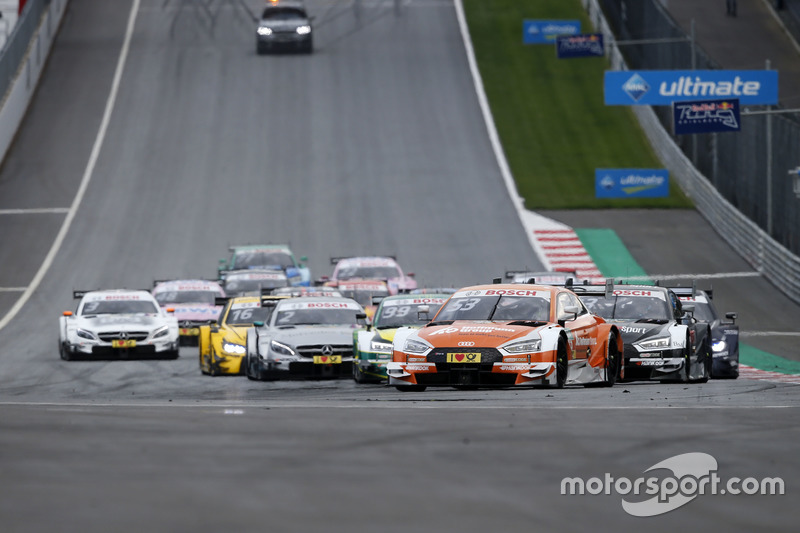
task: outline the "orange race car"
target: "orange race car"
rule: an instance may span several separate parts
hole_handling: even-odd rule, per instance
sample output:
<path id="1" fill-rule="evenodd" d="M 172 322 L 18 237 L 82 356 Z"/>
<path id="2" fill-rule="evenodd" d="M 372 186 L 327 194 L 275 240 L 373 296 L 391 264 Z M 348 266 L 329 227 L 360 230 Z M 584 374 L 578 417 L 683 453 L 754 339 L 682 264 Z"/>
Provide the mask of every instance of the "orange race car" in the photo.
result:
<path id="1" fill-rule="evenodd" d="M 538 385 L 561 388 L 566 384 L 600 385 L 611 386 L 621 377 L 623 344 L 619 330 L 599 316 L 590 313 L 574 292 L 562 287 L 537 285 L 495 283 L 463 288 L 454 293 L 437 313 L 432 322 L 419 329 L 400 329 L 393 340 L 393 360 L 387 364 L 389 383 L 401 391 L 424 390 L 428 386 L 452 386 L 457 387 Z"/>

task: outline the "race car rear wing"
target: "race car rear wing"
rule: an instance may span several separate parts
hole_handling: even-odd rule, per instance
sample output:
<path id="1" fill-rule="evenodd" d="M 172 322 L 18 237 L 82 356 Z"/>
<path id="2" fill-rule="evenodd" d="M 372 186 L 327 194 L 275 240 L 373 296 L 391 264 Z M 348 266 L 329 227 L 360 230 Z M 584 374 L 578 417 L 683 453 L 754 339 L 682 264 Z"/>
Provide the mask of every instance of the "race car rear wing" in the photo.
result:
<path id="1" fill-rule="evenodd" d="M 331 264 L 335 265 L 342 260 L 347 259 L 358 257 L 365 257 L 363 256 L 342 256 L 340 257 L 331 257 L 330 262 L 332 263 Z M 397 261 L 397 259 L 395 255 L 381 255 L 379 256 L 373 256 L 376 257 L 383 257 L 390 258 L 395 261 Z"/>

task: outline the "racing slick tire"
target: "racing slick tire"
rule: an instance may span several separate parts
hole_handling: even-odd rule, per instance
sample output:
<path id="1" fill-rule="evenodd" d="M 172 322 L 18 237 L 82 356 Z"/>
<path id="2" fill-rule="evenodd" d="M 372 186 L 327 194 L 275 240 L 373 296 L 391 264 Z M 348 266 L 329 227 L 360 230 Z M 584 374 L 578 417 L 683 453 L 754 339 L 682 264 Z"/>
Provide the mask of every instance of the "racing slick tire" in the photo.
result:
<path id="1" fill-rule="evenodd" d="M 703 371 L 703 377 L 689 381 L 692 383 L 707 383 L 711 375 L 711 368 L 713 360 L 712 357 L 713 357 L 708 339 L 710 338 L 710 331 L 701 347 L 702 358 L 698 363 L 702 365 Z"/>
<path id="2" fill-rule="evenodd" d="M 587 383 L 584 387 L 613 387 L 619 378 L 622 362 L 622 355 L 617 348 L 616 335 L 612 333 L 609 336 L 607 347 L 605 372 L 604 380 L 600 382 Z"/>
<path id="3" fill-rule="evenodd" d="M 69 350 L 69 349 L 63 342 L 59 342 L 59 348 L 60 358 L 63 360 L 68 361 L 72 360 L 72 355 Z"/>
<path id="4" fill-rule="evenodd" d="M 421 392 L 425 391 L 427 387 L 423 385 L 395 385 L 396 389 L 401 392 Z"/>
<path id="5" fill-rule="evenodd" d="M 251 359 L 249 355 L 245 358 L 244 367 L 244 372 L 247 378 L 254 381 L 261 381 L 262 377 L 259 371 L 253 368 L 253 366 L 251 363 Z"/>
<path id="6" fill-rule="evenodd" d="M 551 385 L 551 388 L 556 388 L 560 389 L 564 387 L 567 380 L 568 368 L 568 356 L 567 347 L 563 339 L 559 339 L 556 358 L 556 376 L 555 383 Z"/>

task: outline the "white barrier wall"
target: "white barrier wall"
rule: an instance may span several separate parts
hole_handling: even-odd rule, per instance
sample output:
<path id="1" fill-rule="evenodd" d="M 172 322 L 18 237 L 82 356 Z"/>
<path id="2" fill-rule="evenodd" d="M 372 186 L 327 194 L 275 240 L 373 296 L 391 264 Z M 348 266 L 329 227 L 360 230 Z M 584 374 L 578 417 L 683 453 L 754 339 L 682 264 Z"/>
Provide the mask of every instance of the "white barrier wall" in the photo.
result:
<path id="1" fill-rule="evenodd" d="M 0 162 L 4 159 L 9 148 L 23 119 L 33 94 L 36 88 L 56 34 L 67 5 L 68 0 L 53 0 L 41 18 L 40 23 L 16 78 L 2 102 L 0 109 Z"/>

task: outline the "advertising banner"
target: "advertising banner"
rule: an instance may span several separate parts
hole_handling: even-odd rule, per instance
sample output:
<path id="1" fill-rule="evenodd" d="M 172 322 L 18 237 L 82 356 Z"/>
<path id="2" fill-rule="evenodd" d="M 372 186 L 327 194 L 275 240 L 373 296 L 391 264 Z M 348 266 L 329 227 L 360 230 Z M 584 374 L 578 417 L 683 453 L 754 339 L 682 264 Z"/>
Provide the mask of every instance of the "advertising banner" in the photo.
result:
<path id="1" fill-rule="evenodd" d="M 580 34 L 581 30 L 581 24 L 580 20 L 523 20 L 523 44 L 554 44 L 558 35 L 573 35 Z"/>
<path id="2" fill-rule="evenodd" d="M 646 197 L 650 198 L 665 197 L 669 196 L 668 170 L 660 169 L 596 169 L 595 182 L 597 198 L 621 198 Z"/>
<path id="3" fill-rule="evenodd" d="M 727 99 L 725 100 L 710 100 L 679 102 L 673 103 L 673 115 L 674 131 L 675 135 L 686 134 L 740 131 L 740 107 L 738 99 Z"/>
<path id="4" fill-rule="evenodd" d="M 776 105 L 778 101 L 778 72 L 773 70 L 680 70 L 658 71 L 640 70 L 642 71 L 606 71 L 604 78 L 605 105 L 670 105 L 674 102 L 685 101 L 735 98 L 739 99 L 742 105 Z"/>
<path id="5" fill-rule="evenodd" d="M 602 33 L 592 33 L 594 34 L 566 35 L 557 36 L 556 41 L 557 58 L 572 58 L 583 57 L 604 56 L 604 42 Z"/>

